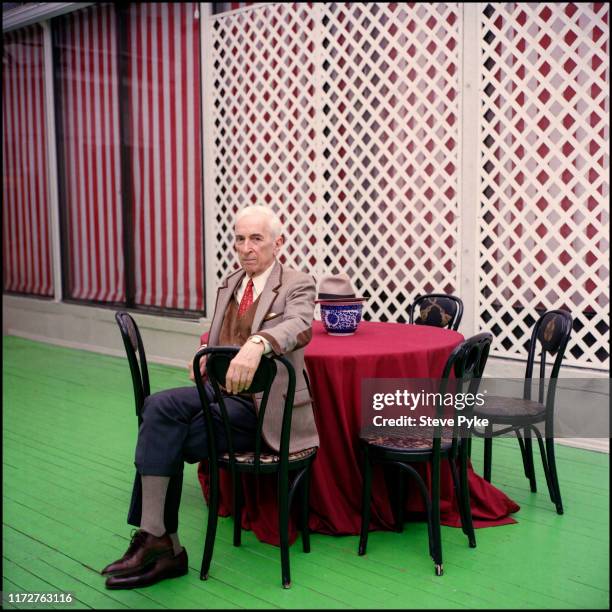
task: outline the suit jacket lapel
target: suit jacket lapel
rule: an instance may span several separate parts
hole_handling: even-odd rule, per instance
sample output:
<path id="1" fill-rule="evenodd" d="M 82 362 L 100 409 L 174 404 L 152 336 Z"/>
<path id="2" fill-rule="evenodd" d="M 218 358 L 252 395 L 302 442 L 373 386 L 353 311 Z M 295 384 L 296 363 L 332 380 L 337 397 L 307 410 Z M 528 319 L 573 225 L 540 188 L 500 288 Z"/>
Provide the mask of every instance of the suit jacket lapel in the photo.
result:
<path id="1" fill-rule="evenodd" d="M 214 315 L 209 334 L 209 343 L 213 345 L 217 344 L 224 316 L 230 301 L 232 298 L 237 287 L 244 277 L 244 271 L 240 270 L 226 279 L 225 284 L 218 288 Z"/>
<path id="2" fill-rule="evenodd" d="M 277 260 L 269 277 L 259 298 L 259 300 L 252 324 L 251 331 L 253 333 L 257 332 L 260 328 L 264 318 L 268 312 L 278 294 L 282 280 L 282 266 Z"/>

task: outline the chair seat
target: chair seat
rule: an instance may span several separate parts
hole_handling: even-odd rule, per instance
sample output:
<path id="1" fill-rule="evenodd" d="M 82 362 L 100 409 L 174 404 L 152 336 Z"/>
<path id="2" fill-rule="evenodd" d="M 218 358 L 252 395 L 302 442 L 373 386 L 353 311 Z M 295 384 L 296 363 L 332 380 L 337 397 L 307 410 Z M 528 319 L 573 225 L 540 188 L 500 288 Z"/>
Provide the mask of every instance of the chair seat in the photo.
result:
<path id="1" fill-rule="evenodd" d="M 361 440 L 373 446 L 383 448 L 390 451 L 411 452 L 420 452 L 432 450 L 433 428 L 420 428 L 410 435 L 403 435 L 399 433 L 386 433 L 378 431 L 374 432 L 365 432 L 360 436 Z M 452 431 L 448 430 L 447 435 L 442 434 L 441 449 L 443 452 L 452 446 Z"/>
<path id="2" fill-rule="evenodd" d="M 288 458 L 290 463 L 303 460 L 313 456 L 316 452 L 318 447 L 312 447 L 307 449 L 301 450 L 293 453 L 289 453 Z M 254 465 L 255 453 L 251 451 L 235 453 L 235 458 L 237 463 Z M 260 464 L 272 464 L 280 462 L 280 455 L 273 453 L 266 453 L 262 452 L 260 455 Z M 219 457 L 220 461 L 229 462 L 229 453 L 224 453 Z"/>
<path id="3" fill-rule="evenodd" d="M 514 398 L 499 396 L 487 396 L 484 405 L 474 410 L 475 414 L 496 422 L 505 422 L 512 423 L 518 418 L 525 418 L 531 421 L 536 421 L 541 420 L 545 417 L 546 409 L 542 403 L 520 398 Z"/>

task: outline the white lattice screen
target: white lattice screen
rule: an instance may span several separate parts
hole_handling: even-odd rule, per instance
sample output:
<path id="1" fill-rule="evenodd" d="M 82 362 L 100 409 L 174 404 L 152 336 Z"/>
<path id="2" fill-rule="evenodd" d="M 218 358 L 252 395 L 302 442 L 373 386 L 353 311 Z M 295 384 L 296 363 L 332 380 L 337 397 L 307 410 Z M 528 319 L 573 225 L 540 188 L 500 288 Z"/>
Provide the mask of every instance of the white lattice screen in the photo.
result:
<path id="1" fill-rule="evenodd" d="M 317 227 L 320 217 L 317 211 L 316 180 L 317 143 L 314 125 L 316 110 L 314 47 L 315 27 L 311 9 L 306 5 L 278 4 L 216 17 L 212 23 L 212 79 L 214 90 L 213 114 L 214 136 L 214 192 L 216 229 L 215 274 L 219 281 L 232 266 L 233 222 L 236 211 L 249 204 L 270 204 L 279 215 L 290 238 L 283 250 L 285 261 L 298 268 L 314 271 L 318 263 Z"/>
<path id="2" fill-rule="evenodd" d="M 459 123 L 460 39 L 458 6 L 453 4 L 329 3 L 322 10 L 323 35 L 322 78 L 324 130 L 323 154 L 324 172 L 322 252 L 324 268 L 333 272 L 347 272 L 359 288 L 372 296 L 366 311 L 375 320 L 407 320 L 407 306 L 417 293 L 457 291 L 458 231 Z"/>
<path id="3" fill-rule="evenodd" d="M 485 4 L 481 16 L 482 45 L 481 50 L 481 144 L 480 248 L 481 294 L 479 309 L 483 328 L 492 329 L 496 336 L 493 355 L 524 356 L 531 325 L 543 309 L 565 308 L 573 314 L 575 323 L 566 363 L 603 367 L 609 364 L 609 265 L 608 140 L 609 136 L 608 77 L 608 5 L 583 3 Z"/>
<path id="4" fill-rule="evenodd" d="M 322 272 L 348 272 L 359 291 L 371 294 L 366 315 L 381 320 L 407 320 L 406 306 L 417 292 L 457 290 L 457 189 L 459 161 L 459 17 L 457 5 L 337 4 L 314 5 L 282 4 L 221 16 L 213 20 L 213 58 L 215 149 L 215 195 L 219 241 L 216 274 L 221 279 L 231 262 L 226 255 L 231 246 L 231 220 L 236 210 L 248 203 L 269 203 L 284 217 L 291 236 L 286 251 L 288 261 L 319 276 Z"/>
<path id="5" fill-rule="evenodd" d="M 477 303 L 481 326 L 496 332 L 495 354 L 525 357 L 523 346 L 538 308 L 568 307 L 578 320 L 568 362 L 596 368 L 606 365 L 608 291 L 607 244 L 607 6 L 544 3 L 475 5 L 444 3 L 279 3 L 245 9 L 209 19 L 210 115 L 204 119 L 212 128 L 208 171 L 214 183 L 215 278 L 220 279 L 232 265 L 232 220 L 236 210 L 249 203 L 269 204 L 281 215 L 289 234 L 284 260 L 316 275 L 342 271 L 349 274 L 360 293 L 370 293 L 366 316 L 375 320 L 405 321 L 407 306 L 417 292 L 460 292 L 460 237 L 479 243 L 479 277 L 470 284 L 483 292 Z M 480 116 L 481 133 L 472 146 L 479 147 L 482 167 L 477 229 L 461 227 L 462 125 L 470 115 L 476 132 Z M 462 109 L 462 62 L 464 45 L 463 20 L 467 10 L 479 12 L 481 41 L 481 108 Z"/>

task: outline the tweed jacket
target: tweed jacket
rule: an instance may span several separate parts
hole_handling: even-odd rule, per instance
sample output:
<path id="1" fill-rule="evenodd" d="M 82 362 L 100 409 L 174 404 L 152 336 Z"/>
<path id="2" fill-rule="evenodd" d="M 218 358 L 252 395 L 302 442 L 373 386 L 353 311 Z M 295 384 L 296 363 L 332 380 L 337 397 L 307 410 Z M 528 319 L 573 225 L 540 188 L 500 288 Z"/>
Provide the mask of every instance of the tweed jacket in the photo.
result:
<path id="1" fill-rule="evenodd" d="M 304 375 L 304 347 L 311 340 L 316 288 L 314 279 L 308 274 L 282 266 L 277 260 L 259 298 L 250 333 L 257 334 L 268 340 L 275 354 L 285 356 L 293 366 L 296 376 L 296 387 L 290 439 L 290 453 L 319 445 L 319 440 L 313 414 L 312 403 Z M 264 440 L 274 450 L 279 451 L 283 409 L 287 385 L 286 369 L 280 366 L 271 390 L 262 430 Z M 227 277 L 218 289 L 213 317 L 207 342 L 211 346 L 218 345 L 224 315 L 237 287 L 244 277 L 245 271 L 238 270 Z M 260 397 L 255 396 L 255 403 L 258 410 Z"/>

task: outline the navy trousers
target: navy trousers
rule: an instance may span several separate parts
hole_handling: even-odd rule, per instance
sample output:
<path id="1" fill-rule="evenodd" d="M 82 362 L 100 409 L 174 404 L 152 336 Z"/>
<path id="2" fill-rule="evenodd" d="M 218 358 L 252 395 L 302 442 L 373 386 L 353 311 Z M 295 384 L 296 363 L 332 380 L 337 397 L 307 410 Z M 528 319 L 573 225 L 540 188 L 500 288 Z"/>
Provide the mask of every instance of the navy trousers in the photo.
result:
<path id="1" fill-rule="evenodd" d="M 141 475 L 170 476 L 166 497 L 164 519 L 167 533 L 175 533 L 178 528 L 178 517 L 182 487 L 184 462 L 193 463 L 208 458 L 207 438 L 208 434 L 197 389 L 195 386 L 167 390 L 148 396 L 145 401 L 135 454 L 136 473 L 128 517 L 128 524 L 140 527 L 142 503 Z M 257 419 L 254 405 L 250 399 L 238 396 L 224 397 L 224 402 L 232 428 L 234 449 L 238 451 L 253 450 Z M 218 452 L 223 454 L 227 449 L 227 442 L 218 404 L 212 403 L 214 433 Z M 210 385 L 206 384 L 207 397 L 212 401 L 213 393 Z"/>

